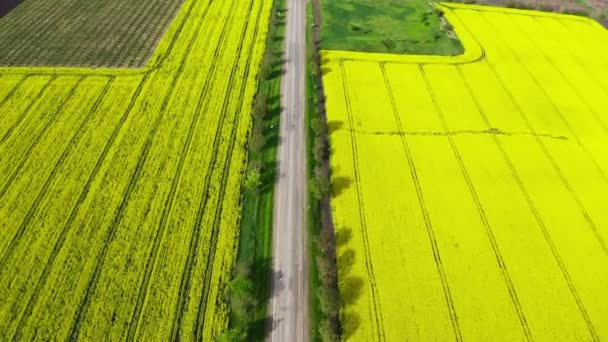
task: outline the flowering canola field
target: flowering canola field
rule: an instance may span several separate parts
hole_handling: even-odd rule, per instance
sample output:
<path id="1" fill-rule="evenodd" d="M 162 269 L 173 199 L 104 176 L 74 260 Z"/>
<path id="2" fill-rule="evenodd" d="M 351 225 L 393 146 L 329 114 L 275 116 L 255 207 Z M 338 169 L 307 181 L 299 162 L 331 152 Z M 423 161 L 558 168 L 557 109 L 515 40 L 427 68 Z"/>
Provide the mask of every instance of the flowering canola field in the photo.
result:
<path id="1" fill-rule="evenodd" d="M 337 235 L 341 317 L 346 339 L 359 341 L 382 340 L 444 341 L 451 340 L 498 341 L 608 341 L 608 152 L 608 32 L 593 21 L 579 17 L 468 5 L 442 4 L 442 9 L 467 49 L 463 55 L 453 57 L 385 55 L 338 51 L 324 51 L 324 77 L 332 154 L 332 178 L 341 188 L 334 191 L 332 207 Z"/>
<path id="2" fill-rule="evenodd" d="M 263 53 L 271 1 L 187 0 L 168 30 L 147 67 L 143 69 L 31 68 L 0 68 L 0 340 L 75 340 L 213 340 L 227 325 L 225 290 L 235 258 L 238 229 L 240 185 L 246 155 L 244 146 L 250 126 L 250 112 L 259 64 Z"/>

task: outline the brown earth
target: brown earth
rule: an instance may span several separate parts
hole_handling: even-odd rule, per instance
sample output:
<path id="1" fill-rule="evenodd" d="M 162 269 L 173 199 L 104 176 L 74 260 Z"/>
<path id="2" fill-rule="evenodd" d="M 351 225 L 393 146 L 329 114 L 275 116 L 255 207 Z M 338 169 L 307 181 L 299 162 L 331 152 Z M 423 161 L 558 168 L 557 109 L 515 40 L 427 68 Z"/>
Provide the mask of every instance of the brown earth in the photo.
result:
<path id="1" fill-rule="evenodd" d="M 0 66 L 53 66 L 114 67 L 142 67 L 147 63 L 157 44 L 181 6 L 182 0 L 25 0 L 0 19 Z M 1 7 L 4 8 L 17 0 L 0 0 Z"/>

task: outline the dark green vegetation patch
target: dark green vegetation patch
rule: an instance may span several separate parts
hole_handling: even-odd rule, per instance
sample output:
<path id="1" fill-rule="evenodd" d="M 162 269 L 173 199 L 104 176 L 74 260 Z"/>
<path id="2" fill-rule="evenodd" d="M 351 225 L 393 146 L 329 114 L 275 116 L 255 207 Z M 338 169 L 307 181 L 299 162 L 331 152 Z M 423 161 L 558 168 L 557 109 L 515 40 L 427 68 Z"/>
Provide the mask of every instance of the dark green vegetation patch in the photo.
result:
<path id="1" fill-rule="evenodd" d="M 184 0 L 26 0 L 0 19 L 0 66 L 73 66 L 96 67 L 140 67 L 146 64 L 161 37 Z"/>
<path id="2" fill-rule="evenodd" d="M 453 55 L 463 52 L 460 42 L 451 30 L 451 25 L 444 20 L 441 13 L 424 0 L 322 0 L 322 21 L 321 40 L 323 49 L 389 53 Z"/>

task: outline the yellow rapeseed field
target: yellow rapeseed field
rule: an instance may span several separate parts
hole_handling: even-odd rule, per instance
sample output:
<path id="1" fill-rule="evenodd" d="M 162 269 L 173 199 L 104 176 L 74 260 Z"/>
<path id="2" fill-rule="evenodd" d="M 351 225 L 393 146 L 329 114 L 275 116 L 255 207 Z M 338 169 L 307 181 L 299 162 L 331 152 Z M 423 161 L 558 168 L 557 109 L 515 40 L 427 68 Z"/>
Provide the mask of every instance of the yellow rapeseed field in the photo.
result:
<path id="1" fill-rule="evenodd" d="M 433 341 L 462 340 L 475 341 L 571 341 L 608 340 L 608 114 L 608 32 L 598 24 L 582 17 L 469 5 L 444 4 L 440 6 L 466 48 L 462 56 L 406 56 L 336 51 L 323 51 L 331 148 L 332 179 L 342 185 L 334 194 L 332 207 L 337 233 L 341 316 L 346 340 Z"/>
<path id="2" fill-rule="evenodd" d="M 213 340 L 227 328 L 228 310 L 225 296 L 236 256 L 240 210 L 240 190 L 246 155 L 245 144 L 250 130 L 252 101 L 256 91 L 258 67 L 264 52 L 271 2 L 262 0 L 186 0 L 147 66 L 141 69 L 32 68 L 0 68 L 0 340 L 77 340 L 103 341 L 126 340 Z"/>

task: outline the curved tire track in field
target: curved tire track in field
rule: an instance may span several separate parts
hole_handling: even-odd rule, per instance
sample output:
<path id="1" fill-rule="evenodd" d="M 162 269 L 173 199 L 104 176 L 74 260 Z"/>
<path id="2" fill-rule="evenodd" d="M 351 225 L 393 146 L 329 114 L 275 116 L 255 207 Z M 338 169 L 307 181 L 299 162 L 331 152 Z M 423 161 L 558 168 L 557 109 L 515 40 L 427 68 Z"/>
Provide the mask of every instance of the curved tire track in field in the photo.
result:
<path id="1" fill-rule="evenodd" d="M 111 31 L 115 29 L 115 26 L 120 16 L 113 16 L 109 19 L 107 16 L 99 15 L 95 25 L 102 28 L 97 30 L 95 34 L 98 36 L 102 36 L 111 37 Z M 78 65 L 84 60 L 86 61 L 95 51 L 91 49 L 74 49 L 71 54 L 65 56 L 65 60 Z M 129 1 L 122 1 L 119 5 L 112 9 L 112 12 L 120 12 L 128 9 Z M 101 66 L 105 64 L 101 59 L 98 63 L 95 63 L 96 66 Z M 120 41 L 124 40 L 129 35 L 121 34 Z M 135 27 L 139 27 L 140 21 L 131 25 Z M 139 17 L 145 17 L 145 14 L 141 13 Z M 86 26 L 87 22 L 83 22 L 81 26 Z M 146 9 L 142 7 L 141 12 Z M 151 5 L 152 1 L 149 2 Z M 85 58 L 81 57 L 85 56 Z"/>

